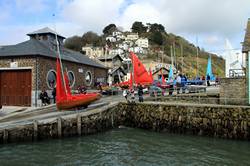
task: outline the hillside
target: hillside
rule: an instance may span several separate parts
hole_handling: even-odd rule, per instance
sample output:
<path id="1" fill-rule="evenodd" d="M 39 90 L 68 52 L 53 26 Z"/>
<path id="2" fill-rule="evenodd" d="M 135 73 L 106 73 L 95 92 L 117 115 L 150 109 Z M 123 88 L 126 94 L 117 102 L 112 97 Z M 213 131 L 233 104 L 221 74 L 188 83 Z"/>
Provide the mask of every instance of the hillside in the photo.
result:
<path id="1" fill-rule="evenodd" d="M 160 24 L 155 23 L 153 24 L 148 23 L 145 25 L 141 22 L 135 21 L 132 26 L 130 30 L 134 33 L 138 33 L 139 37 L 149 39 L 149 46 L 147 54 L 139 55 L 139 57 L 148 67 L 150 62 L 154 61 L 155 62 L 171 63 L 171 46 L 172 48 L 172 54 L 174 58 L 174 62 L 178 70 L 183 72 L 189 76 L 193 77 L 197 75 L 197 61 L 198 63 L 198 75 L 202 76 L 206 74 L 207 60 L 210 55 L 212 59 L 212 67 L 214 75 L 221 77 L 224 77 L 225 60 L 222 58 L 214 54 L 210 54 L 202 49 L 198 48 L 198 59 L 197 56 L 197 47 L 182 37 L 169 33 L 165 29 L 165 27 Z M 110 35 L 116 31 L 120 31 L 118 27 L 114 24 L 110 24 L 103 28 L 103 34 L 99 35 L 96 33 L 90 31 L 83 34 L 82 37 L 78 36 L 74 36 L 70 38 L 66 39 L 65 44 L 64 42 L 65 47 L 76 50 L 77 51 L 81 51 L 82 46 L 91 45 L 97 47 L 104 47 L 108 45 L 110 49 L 116 49 L 120 41 L 116 43 L 111 43 L 110 41 L 106 41 L 106 37 Z M 123 34 L 130 33 L 131 32 L 126 32 Z"/>
<path id="2" fill-rule="evenodd" d="M 198 75 L 202 76 L 206 74 L 207 61 L 209 56 L 211 56 L 212 62 L 212 64 L 213 74 L 217 76 L 222 77 L 225 75 L 224 68 L 225 70 L 225 60 L 222 58 L 214 54 L 211 54 L 199 48 L 198 49 L 198 59 L 197 56 L 197 49 L 194 45 L 183 38 L 179 36 L 177 36 L 173 34 L 162 33 L 163 39 L 164 37 L 164 42 L 162 45 L 158 45 L 150 41 L 150 48 L 148 54 L 142 58 L 143 63 L 144 63 L 148 66 L 150 65 L 146 63 L 151 63 L 152 61 L 156 62 L 160 62 L 167 63 L 171 64 L 171 45 L 172 47 L 172 55 L 173 55 L 175 51 L 175 56 L 174 63 L 176 60 L 176 66 L 179 71 L 181 71 L 191 77 L 195 77 L 196 76 L 197 68 L 197 61 L 198 63 Z M 150 32 L 142 34 L 143 37 L 150 37 Z M 182 59 L 183 61 L 183 66 L 182 63 Z M 174 48 L 175 46 L 175 50 L 174 52 Z"/>

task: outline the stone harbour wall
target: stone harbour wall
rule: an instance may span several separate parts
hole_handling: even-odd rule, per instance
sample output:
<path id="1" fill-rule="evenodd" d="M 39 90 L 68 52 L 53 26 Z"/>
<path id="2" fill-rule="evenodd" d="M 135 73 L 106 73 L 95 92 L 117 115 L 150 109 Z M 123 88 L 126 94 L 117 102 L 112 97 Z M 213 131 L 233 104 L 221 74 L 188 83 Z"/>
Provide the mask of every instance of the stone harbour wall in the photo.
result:
<path id="1" fill-rule="evenodd" d="M 0 144 L 16 142 L 33 141 L 49 139 L 67 137 L 78 136 L 92 134 L 105 131 L 113 128 L 121 124 L 113 117 L 118 116 L 115 114 L 119 111 L 114 111 L 118 108 L 111 105 L 112 106 L 105 107 L 101 109 L 82 113 L 55 118 L 43 120 L 28 122 L 25 124 L 21 124 L 17 126 L 5 128 L 6 129 L 0 129 Z"/>
<path id="2" fill-rule="evenodd" d="M 191 103 L 208 104 L 218 104 L 220 103 L 220 99 L 218 94 L 197 94 L 193 93 L 195 94 L 184 94 L 172 96 L 163 96 L 151 97 L 145 98 L 145 101 L 152 101 L 167 102 L 184 103 Z"/>
<path id="3" fill-rule="evenodd" d="M 238 106 L 211 105 L 199 104 L 177 104 L 155 103 L 148 103 L 146 104 L 137 104 L 133 105 L 125 104 L 121 104 L 120 108 L 123 112 L 126 118 L 123 122 L 125 126 L 142 128 L 161 132 L 165 132 L 187 134 L 200 135 L 223 138 L 234 139 L 241 139 L 250 140 L 250 107 Z"/>
<path id="4" fill-rule="evenodd" d="M 247 105 L 247 101 L 246 96 L 247 92 L 246 87 L 246 79 L 244 78 L 221 78 L 220 83 L 220 103 L 222 104 L 226 104 L 243 105 Z"/>
<path id="5" fill-rule="evenodd" d="M 60 117 L 43 120 L 28 122 L 27 123 L 0 129 L 0 144 L 5 143 L 25 141 L 32 141 L 56 138 L 93 134 L 115 128 L 121 125 L 129 127 L 138 128 L 160 132 L 164 132 L 186 134 L 199 135 L 213 137 L 232 139 L 250 140 L 250 107 L 246 106 L 233 106 L 217 105 L 195 104 L 172 103 L 154 102 L 147 102 L 143 103 L 116 103 L 102 108 L 76 114 L 67 115 Z"/>

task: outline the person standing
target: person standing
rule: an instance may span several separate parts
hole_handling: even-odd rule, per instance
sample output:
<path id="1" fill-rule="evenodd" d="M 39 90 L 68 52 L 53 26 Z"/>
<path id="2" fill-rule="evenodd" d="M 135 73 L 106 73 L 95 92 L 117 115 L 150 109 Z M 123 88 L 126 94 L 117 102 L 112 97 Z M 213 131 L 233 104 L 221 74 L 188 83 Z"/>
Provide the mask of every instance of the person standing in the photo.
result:
<path id="1" fill-rule="evenodd" d="M 176 79 L 177 90 L 177 94 L 179 94 L 181 86 L 181 74 L 179 74 Z"/>
<path id="2" fill-rule="evenodd" d="M 207 86 L 210 86 L 210 75 L 208 73 L 207 78 Z"/>
<path id="3" fill-rule="evenodd" d="M 143 88 L 139 83 L 138 90 L 139 102 L 143 102 Z"/>
<path id="4" fill-rule="evenodd" d="M 55 104 L 56 102 L 56 87 L 54 87 L 52 91 L 53 101 Z"/>
<path id="5" fill-rule="evenodd" d="M 130 96 L 131 94 L 131 102 L 134 103 L 135 103 L 135 98 L 134 89 L 131 89 Z"/>
<path id="6" fill-rule="evenodd" d="M 127 98 L 128 94 L 127 89 L 124 89 L 123 91 L 123 95 L 125 98 L 127 102 L 128 100 Z"/>

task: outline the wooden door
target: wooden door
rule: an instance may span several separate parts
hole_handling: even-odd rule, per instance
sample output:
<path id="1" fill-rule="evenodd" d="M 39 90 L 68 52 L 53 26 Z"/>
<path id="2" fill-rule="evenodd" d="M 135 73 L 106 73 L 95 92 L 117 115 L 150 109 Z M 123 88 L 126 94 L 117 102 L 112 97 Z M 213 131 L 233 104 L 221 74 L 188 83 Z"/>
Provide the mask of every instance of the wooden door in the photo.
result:
<path id="1" fill-rule="evenodd" d="M 7 70 L 5 71 L 0 71 L 0 85 L 1 83 L 0 92 L 0 96 L 2 104 L 2 105 L 21 106 L 31 106 L 31 70 Z"/>

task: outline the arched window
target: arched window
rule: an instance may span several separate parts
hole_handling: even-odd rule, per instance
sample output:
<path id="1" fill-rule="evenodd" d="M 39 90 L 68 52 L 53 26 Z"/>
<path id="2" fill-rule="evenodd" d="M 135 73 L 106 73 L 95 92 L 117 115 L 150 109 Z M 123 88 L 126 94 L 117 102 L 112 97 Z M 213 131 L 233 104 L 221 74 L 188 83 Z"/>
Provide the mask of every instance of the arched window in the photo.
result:
<path id="1" fill-rule="evenodd" d="M 85 81 L 86 85 L 90 86 L 92 82 L 92 75 L 90 71 L 87 71 L 85 74 Z"/>
<path id="2" fill-rule="evenodd" d="M 68 71 L 69 84 L 71 88 L 72 87 L 73 87 L 75 83 L 75 77 L 73 72 L 72 71 Z"/>
<path id="3" fill-rule="evenodd" d="M 47 74 L 47 86 L 51 89 L 53 89 L 56 85 L 56 72 L 53 70 L 49 70 Z"/>

